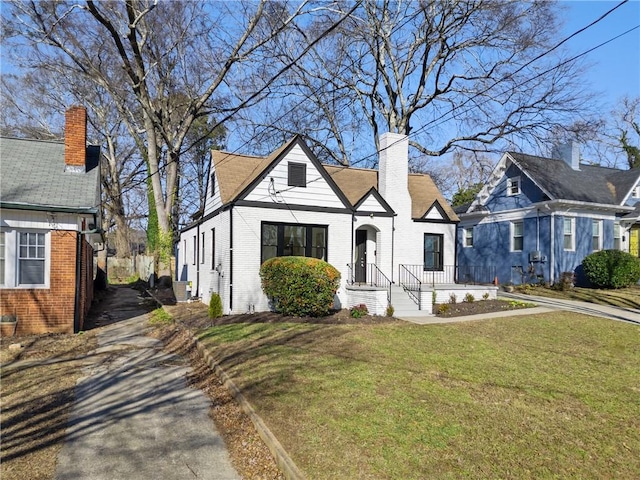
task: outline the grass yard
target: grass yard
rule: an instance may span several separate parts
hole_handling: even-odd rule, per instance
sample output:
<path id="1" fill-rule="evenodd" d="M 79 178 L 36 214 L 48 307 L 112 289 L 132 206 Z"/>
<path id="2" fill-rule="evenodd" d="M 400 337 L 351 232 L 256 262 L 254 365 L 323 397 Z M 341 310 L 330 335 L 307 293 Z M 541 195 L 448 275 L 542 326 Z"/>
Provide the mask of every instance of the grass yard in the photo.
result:
<path id="1" fill-rule="evenodd" d="M 201 332 L 201 338 L 240 387 L 309 479 L 540 478 L 640 478 L 640 330 L 637 326 L 565 312 L 466 323 L 424 326 L 407 324 L 335 325 L 292 323 L 241 323 L 216 326 Z"/>
<path id="2" fill-rule="evenodd" d="M 565 291 L 560 291 L 550 288 L 537 285 L 523 285 L 515 288 L 520 293 L 524 293 L 534 295 L 538 295 L 553 298 L 565 299 L 583 301 L 597 304 L 614 306 L 623 308 L 640 309 L 640 285 L 635 285 L 627 288 L 615 289 L 602 289 L 575 287 Z"/>

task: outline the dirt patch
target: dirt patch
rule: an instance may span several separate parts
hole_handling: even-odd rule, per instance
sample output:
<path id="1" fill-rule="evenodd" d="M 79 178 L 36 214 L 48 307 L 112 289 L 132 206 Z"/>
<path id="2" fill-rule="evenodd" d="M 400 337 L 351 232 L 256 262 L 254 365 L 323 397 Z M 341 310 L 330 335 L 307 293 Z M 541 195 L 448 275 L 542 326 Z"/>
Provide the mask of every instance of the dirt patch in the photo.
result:
<path id="1" fill-rule="evenodd" d="M 74 400 L 75 381 L 82 375 L 82 356 L 96 347 L 95 335 L 89 332 L 81 335 L 62 334 L 36 335 L 2 339 L 0 345 L 2 357 L 2 411 L 0 417 L 2 425 L 2 451 L 0 463 L 0 477 L 4 480 L 28 480 L 53 478 L 58 454 L 63 443 L 69 413 Z M 8 349 L 11 344 L 20 346 L 15 349 Z"/>

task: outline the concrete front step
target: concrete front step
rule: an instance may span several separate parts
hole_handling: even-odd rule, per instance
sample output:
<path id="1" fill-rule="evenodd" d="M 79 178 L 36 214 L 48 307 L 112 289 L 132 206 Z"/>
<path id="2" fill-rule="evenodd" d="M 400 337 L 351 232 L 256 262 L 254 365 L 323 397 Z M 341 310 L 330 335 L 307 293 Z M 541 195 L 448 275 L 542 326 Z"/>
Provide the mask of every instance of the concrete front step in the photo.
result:
<path id="1" fill-rule="evenodd" d="M 401 287 L 397 286 L 392 286 L 391 291 L 391 304 L 394 308 L 394 316 L 409 315 L 416 315 L 420 313 L 417 305 Z"/>

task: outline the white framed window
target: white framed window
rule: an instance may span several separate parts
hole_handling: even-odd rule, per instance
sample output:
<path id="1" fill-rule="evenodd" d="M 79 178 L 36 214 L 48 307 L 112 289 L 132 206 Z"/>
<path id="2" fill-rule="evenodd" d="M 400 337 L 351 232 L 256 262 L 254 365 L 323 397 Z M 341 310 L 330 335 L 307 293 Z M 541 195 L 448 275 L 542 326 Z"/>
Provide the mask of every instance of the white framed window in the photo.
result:
<path id="1" fill-rule="evenodd" d="M 201 264 L 204 264 L 205 262 L 205 242 L 206 238 L 205 236 L 205 232 L 202 232 L 201 235 Z"/>
<path id="2" fill-rule="evenodd" d="M 640 198 L 640 185 L 638 185 L 634 187 L 632 191 L 632 198 Z"/>
<path id="3" fill-rule="evenodd" d="M 474 227 L 467 227 L 469 228 L 464 228 L 463 233 L 464 237 L 463 244 L 464 247 L 473 247 L 473 245 Z"/>
<path id="4" fill-rule="evenodd" d="M 49 232 L 40 230 L 5 230 L 0 233 L 0 285 L 4 288 L 48 288 L 50 279 L 49 271 L 50 269 L 51 241 Z"/>
<path id="5" fill-rule="evenodd" d="M 195 265 L 196 265 L 197 261 L 196 258 L 197 260 L 198 245 L 197 244 L 198 240 L 196 235 L 193 235 L 193 250 L 192 248 L 193 253 L 192 264 Z"/>
<path id="6" fill-rule="evenodd" d="M 509 196 L 513 196 L 518 195 L 522 192 L 520 188 L 521 180 L 519 176 L 518 177 L 508 178 L 507 181 L 507 195 Z"/>
<path id="7" fill-rule="evenodd" d="M 514 252 L 523 250 L 524 226 L 524 221 L 516 221 L 511 223 L 511 251 Z"/>
<path id="8" fill-rule="evenodd" d="M 598 251 L 602 249 L 602 220 L 592 220 L 592 251 Z"/>
<path id="9" fill-rule="evenodd" d="M 564 250 L 573 251 L 575 250 L 575 218 L 566 218 L 565 216 L 563 227 L 563 246 Z"/>
<path id="10" fill-rule="evenodd" d="M 613 249 L 620 250 L 622 250 L 621 231 L 621 226 L 619 222 L 615 222 L 613 226 Z"/>

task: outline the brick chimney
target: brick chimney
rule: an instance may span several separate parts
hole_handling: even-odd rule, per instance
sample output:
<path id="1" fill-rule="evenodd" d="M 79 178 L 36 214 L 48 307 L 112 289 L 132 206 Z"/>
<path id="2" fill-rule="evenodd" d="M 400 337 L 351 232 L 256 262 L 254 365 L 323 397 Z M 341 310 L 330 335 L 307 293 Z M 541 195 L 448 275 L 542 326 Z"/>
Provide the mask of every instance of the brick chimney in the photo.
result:
<path id="1" fill-rule="evenodd" d="M 86 108 L 82 106 L 72 106 L 65 112 L 65 172 L 84 173 L 86 170 L 86 153 L 87 131 L 87 115 Z"/>

